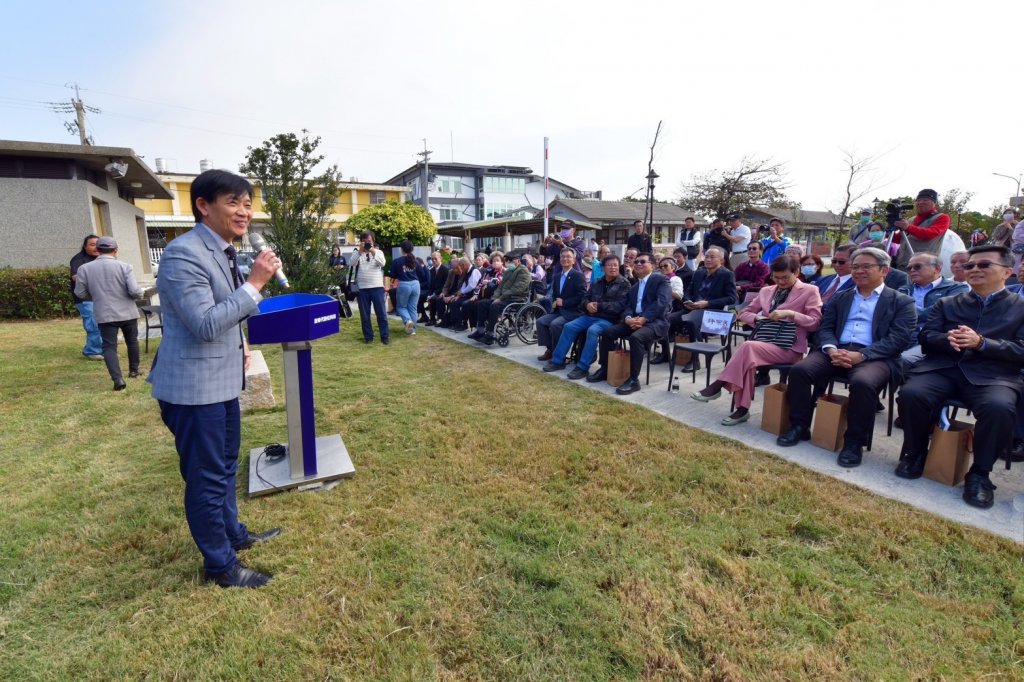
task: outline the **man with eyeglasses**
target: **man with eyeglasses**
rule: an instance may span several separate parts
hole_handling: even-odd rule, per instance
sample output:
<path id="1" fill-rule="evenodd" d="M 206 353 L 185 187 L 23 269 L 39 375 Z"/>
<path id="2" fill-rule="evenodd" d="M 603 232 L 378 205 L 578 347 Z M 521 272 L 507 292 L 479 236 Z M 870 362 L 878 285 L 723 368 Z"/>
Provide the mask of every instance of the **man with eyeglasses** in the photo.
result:
<path id="1" fill-rule="evenodd" d="M 810 439 L 810 427 L 814 404 L 812 391 L 815 385 L 827 383 L 831 379 L 844 379 L 849 385 L 849 401 L 843 446 L 836 462 L 847 468 L 860 466 L 863 450 L 873 430 L 879 392 L 893 378 L 898 383 L 903 371 L 900 355 L 909 343 L 916 321 L 914 299 L 885 286 L 884 280 L 889 271 L 890 257 L 882 250 L 869 247 L 856 250 L 852 255 L 851 275 L 855 286 L 836 295 L 829 305 L 824 306 L 819 335 L 820 352 L 813 351 L 793 367 L 790 373 L 787 397 L 790 408 L 791 428 L 777 439 L 777 445 L 788 447 Z"/>
<path id="2" fill-rule="evenodd" d="M 622 396 L 641 390 L 638 378 L 643 359 L 650 345 L 666 335 L 668 328 L 666 316 L 671 307 L 672 298 L 669 280 L 661 274 L 654 272 L 653 256 L 649 253 L 639 254 L 634 263 L 637 282 L 629 291 L 623 321 L 607 329 L 600 337 L 600 368 L 586 379 L 593 383 L 607 379 L 608 355 L 614 342 L 619 339 L 629 338 L 630 360 L 630 377 L 615 391 Z"/>
<path id="3" fill-rule="evenodd" d="M 721 310 L 736 303 L 736 285 L 733 272 L 725 267 L 726 252 L 719 247 L 709 247 L 705 253 L 704 268 L 699 269 L 694 275 L 690 286 L 683 298 L 683 310 L 673 313 L 669 317 L 670 332 L 674 334 L 685 331 L 691 340 L 697 339 L 697 332 L 702 326 L 704 311 L 708 309 Z M 699 359 L 695 354 L 690 362 L 680 370 L 686 372 L 699 368 Z"/>
<path id="4" fill-rule="evenodd" d="M 819 288 L 823 305 L 827 304 L 830 299 L 836 294 L 854 287 L 854 283 L 851 276 L 850 263 L 850 256 L 858 247 L 851 245 L 843 245 L 836 248 L 831 263 L 836 274 L 820 278 L 816 283 Z"/>
<path id="5" fill-rule="evenodd" d="M 969 290 L 969 286 L 941 276 L 941 258 L 931 254 L 917 254 L 912 257 L 908 266 L 909 278 L 913 284 L 910 294 L 914 300 L 918 319 L 918 324 L 912 339 L 913 346 L 902 353 L 903 362 L 908 366 L 919 361 L 924 357 L 918 342 L 919 331 L 927 319 L 930 308 L 941 298 L 958 295 Z"/>
<path id="6" fill-rule="evenodd" d="M 1024 388 L 1021 372 L 1024 367 L 1024 299 L 1007 290 L 1004 283 L 1012 271 L 1012 255 L 1007 248 L 991 245 L 972 248 L 965 269 L 970 292 L 941 299 L 934 304 L 919 337 L 925 358 L 910 369 L 908 380 L 899 395 L 904 431 L 903 456 L 895 472 L 898 477 L 916 480 L 923 472 L 934 415 L 947 399 L 954 397 L 968 406 L 975 416 L 974 458 L 965 480 L 963 499 L 968 505 L 986 509 L 993 506 L 995 488 L 989 477 L 996 459 L 1012 446 L 1017 402 Z"/>

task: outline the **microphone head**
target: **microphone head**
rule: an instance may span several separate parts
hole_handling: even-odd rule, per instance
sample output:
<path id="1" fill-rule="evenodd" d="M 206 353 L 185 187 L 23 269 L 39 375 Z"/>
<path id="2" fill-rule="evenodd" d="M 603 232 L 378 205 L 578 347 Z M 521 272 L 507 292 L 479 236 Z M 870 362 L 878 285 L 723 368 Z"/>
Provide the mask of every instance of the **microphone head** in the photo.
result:
<path id="1" fill-rule="evenodd" d="M 254 232 L 249 232 L 249 241 L 252 247 L 257 253 L 267 249 L 267 244 L 262 235 Z"/>

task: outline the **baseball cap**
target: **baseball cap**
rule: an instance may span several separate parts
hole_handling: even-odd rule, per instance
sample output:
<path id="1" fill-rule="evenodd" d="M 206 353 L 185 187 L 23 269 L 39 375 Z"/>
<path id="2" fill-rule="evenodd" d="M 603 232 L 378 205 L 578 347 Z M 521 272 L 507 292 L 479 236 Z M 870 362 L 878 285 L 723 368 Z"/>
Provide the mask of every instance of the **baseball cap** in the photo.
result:
<path id="1" fill-rule="evenodd" d="M 99 238 L 96 245 L 98 250 L 102 252 L 112 252 L 118 249 L 117 242 L 112 237 L 104 236 Z"/>

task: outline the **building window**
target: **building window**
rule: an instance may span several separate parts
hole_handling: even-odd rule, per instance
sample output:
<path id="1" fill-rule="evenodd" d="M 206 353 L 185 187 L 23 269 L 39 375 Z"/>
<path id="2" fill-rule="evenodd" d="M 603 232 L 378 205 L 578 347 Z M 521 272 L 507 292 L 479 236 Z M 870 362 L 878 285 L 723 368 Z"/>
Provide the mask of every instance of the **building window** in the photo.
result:
<path id="1" fill-rule="evenodd" d="M 510 215 L 508 216 L 504 215 L 510 212 L 519 206 L 508 203 L 487 203 L 485 206 L 483 219 L 487 220 L 500 217 L 514 217 Z"/>
<path id="2" fill-rule="evenodd" d="M 615 244 L 626 244 L 628 241 L 628 230 L 620 229 L 615 231 Z"/>
<path id="3" fill-rule="evenodd" d="M 525 192 L 525 178 L 485 176 L 483 182 L 483 190 L 487 192 L 520 194 Z"/>
<path id="4" fill-rule="evenodd" d="M 369 191 L 369 201 L 370 205 L 382 204 L 386 202 L 386 193 L 383 191 Z"/>
<path id="5" fill-rule="evenodd" d="M 109 213 L 108 203 L 93 199 L 92 204 L 93 233 L 99 236 L 104 236 L 109 234 L 107 228 L 107 217 Z"/>
<path id="6" fill-rule="evenodd" d="M 459 194 L 461 189 L 461 177 L 438 176 L 436 180 L 438 193 Z"/>
<path id="7" fill-rule="evenodd" d="M 439 210 L 439 219 L 441 222 L 448 221 L 456 221 L 462 219 L 461 210 L 456 207 L 441 207 Z"/>

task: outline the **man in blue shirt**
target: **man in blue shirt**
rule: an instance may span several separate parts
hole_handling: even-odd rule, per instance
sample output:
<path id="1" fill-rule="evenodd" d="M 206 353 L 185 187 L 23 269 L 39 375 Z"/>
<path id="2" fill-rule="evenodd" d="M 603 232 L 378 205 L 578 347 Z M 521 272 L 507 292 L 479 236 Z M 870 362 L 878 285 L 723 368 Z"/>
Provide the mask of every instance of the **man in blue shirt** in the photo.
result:
<path id="1" fill-rule="evenodd" d="M 769 237 L 760 241 L 763 251 L 762 260 L 769 266 L 774 258 L 784 253 L 790 245 L 790 240 L 784 234 L 784 224 L 782 220 L 778 218 L 773 218 L 769 223 Z"/>

